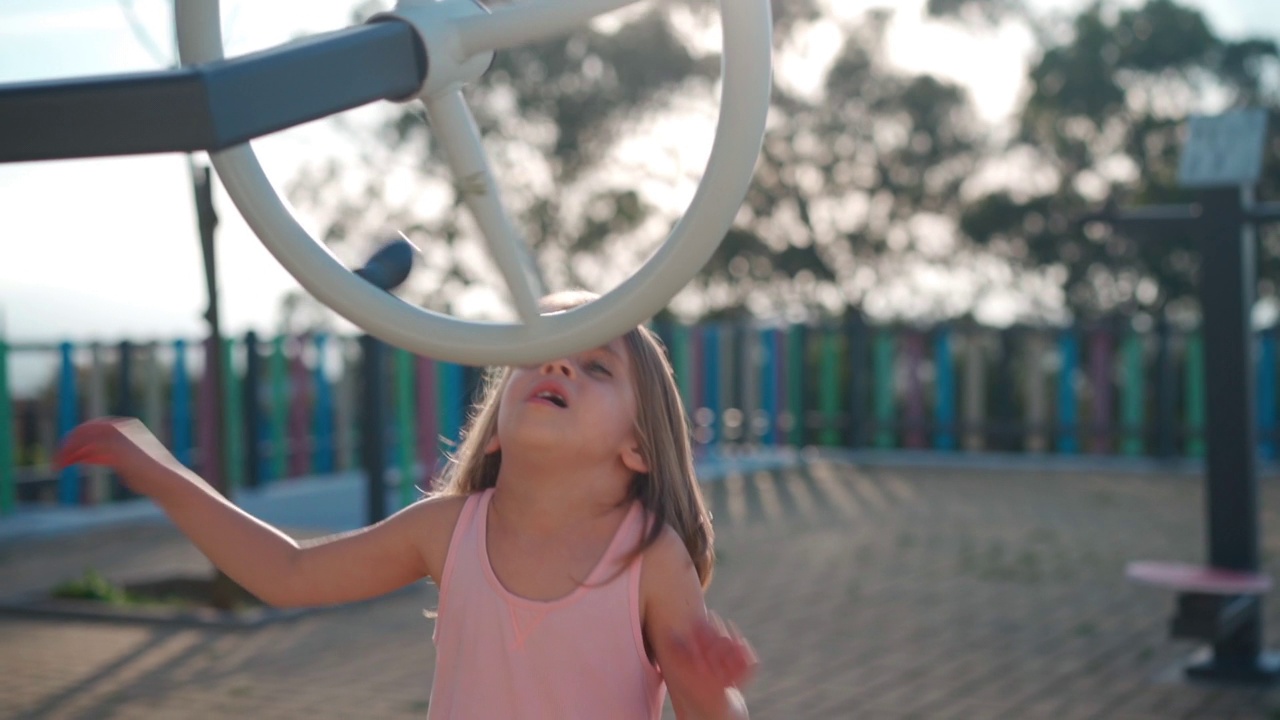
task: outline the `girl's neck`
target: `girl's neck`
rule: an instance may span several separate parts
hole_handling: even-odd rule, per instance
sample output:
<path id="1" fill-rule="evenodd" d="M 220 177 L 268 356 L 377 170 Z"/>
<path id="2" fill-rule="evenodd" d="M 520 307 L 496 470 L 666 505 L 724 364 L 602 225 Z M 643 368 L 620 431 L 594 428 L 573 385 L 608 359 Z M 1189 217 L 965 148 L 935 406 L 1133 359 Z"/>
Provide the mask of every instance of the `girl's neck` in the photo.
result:
<path id="1" fill-rule="evenodd" d="M 616 467 L 578 467 L 519 463 L 504 455 L 491 503 L 505 526 L 525 532 L 540 534 L 553 534 L 569 526 L 610 515 L 625 507 L 631 476 L 629 471 L 619 463 Z"/>

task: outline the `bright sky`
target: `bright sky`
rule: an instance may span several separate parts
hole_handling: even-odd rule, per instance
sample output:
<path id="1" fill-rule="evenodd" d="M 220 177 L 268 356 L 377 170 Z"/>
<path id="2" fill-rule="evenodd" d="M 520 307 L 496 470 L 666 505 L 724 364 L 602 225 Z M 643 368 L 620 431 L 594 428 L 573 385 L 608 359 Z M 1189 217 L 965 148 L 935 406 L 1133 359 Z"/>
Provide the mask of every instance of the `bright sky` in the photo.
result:
<path id="1" fill-rule="evenodd" d="M 205 299 L 190 180 L 183 155 L 158 156 L 0 165 L 0 306 L 4 331 L 12 342 L 90 339 L 109 341 L 202 334 Z M 7 0 L 0 8 L 0 83 L 158 69 L 165 66 L 153 52 L 168 53 L 169 1 L 135 0 L 131 3 L 156 48 L 148 49 L 131 29 L 123 9 L 129 0 Z M 1014 106 L 1024 72 L 1021 60 L 1030 41 L 1015 31 L 986 36 L 919 21 L 920 0 L 899 3 L 889 51 L 902 64 L 959 79 L 970 85 L 984 115 L 1000 119 Z M 215 197 L 221 219 L 218 237 L 224 323 L 229 332 L 274 328 L 281 294 L 298 286 L 249 232 L 230 200 L 220 191 Z M 296 34 L 345 27 L 354 0 L 223 0 L 224 32 L 232 55 L 281 42 Z M 254 142 L 267 174 L 281 187 L 300 158 L 323 150 L 324 126 L 315 124 Z M 1274 0 L 1195 0 L 1224 33 L 1263 32 L 1280 37 L 1280 13 L 1274 13 Z M 831 26 L 814 34 L 806 52 L 812 62 L 822 62 L 840 38 Z M 844 14 L 876 4 L 865 0 L 830 0 Z M 779 66 L 779 73 L 809 74 L 803 62 Z"/>

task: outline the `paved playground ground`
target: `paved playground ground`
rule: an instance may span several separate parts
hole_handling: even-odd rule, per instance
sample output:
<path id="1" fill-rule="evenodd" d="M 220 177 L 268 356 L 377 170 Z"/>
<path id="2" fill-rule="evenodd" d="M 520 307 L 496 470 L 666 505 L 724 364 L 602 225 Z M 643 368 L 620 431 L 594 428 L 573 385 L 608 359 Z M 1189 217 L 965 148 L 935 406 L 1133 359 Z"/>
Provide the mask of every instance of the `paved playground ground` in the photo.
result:
<path id="1" fill-rule="evenodd" d="M 740 625 L 756 647 L 763 663 L 748 696 L 754 718 L 797 720 L 825 718 L 963 720 L 1115 718 L 1129 720 L 1280 718 L 1280 691 L 1187 683 L 1178 668 L 1194 647 L 1166 636 L 1173 600 L 1167 593 L 1127 582 L 1122 571 L 1130 559 L 1202 560 L 1204 556 L 1202 485 L 1197 474 L 1052 470 L 1050 465 L 1000 470 L 857 465 L 836 459 L 819 459 L 787 468 L 738 471 L 704 485 L 716 517 L 720 559 L 709 602 Z M 42 618 L 0 612 L 0 718 L 404 718 L 425 716 L 434 660 L 425 608 L 434 608 L 434 591 L 425 585 L 371 602 L 313 613 L 247 630 Z M 16 596 L 93 569 L 124 580 L 209 568 L 199 553 L 165 523 L 143 519 L 57 533 L 0 538 L 0 595 Z M 1280 496 L 1273 476 L 1261 484 L 1266 571 L 1280 576 Z M 1268 645 L 1280 648 L 1280 616 L 1273 601 L 1267 607 Z"/>

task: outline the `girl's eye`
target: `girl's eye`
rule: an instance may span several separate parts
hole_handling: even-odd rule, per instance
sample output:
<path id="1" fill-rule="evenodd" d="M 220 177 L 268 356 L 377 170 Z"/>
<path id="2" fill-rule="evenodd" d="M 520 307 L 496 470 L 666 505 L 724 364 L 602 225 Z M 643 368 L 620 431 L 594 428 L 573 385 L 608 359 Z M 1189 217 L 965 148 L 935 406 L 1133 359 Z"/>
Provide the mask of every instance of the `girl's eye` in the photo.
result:
<path id="1" fill-rule="evenodd" d="M 607 376 L 611 376 L 611 373 L 605 365 L 598 361 L 589 361 L 587 365 L 588 370 L 594 373 L 601 373 Z"/>

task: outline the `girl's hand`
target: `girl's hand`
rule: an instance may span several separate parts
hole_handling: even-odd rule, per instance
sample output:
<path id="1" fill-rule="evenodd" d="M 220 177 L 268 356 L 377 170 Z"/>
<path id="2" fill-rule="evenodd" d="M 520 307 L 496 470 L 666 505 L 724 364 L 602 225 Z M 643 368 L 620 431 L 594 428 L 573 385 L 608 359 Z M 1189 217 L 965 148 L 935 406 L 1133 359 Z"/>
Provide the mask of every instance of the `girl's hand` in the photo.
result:
<path id="1" fill-rule="evenodd" d="M 150 431 L 138 420 L 131 418 L 105 417 L 86 422 L 73 429 L 64 439 L 54 459 L 54 466 L 59 469 L 76 464 L 103 465 L 115 470 L 130 489 L 140 494 L 151 496 L 161 489 L 157 483 L 167 474 L 151 472 L 158 464 L 171 467 L 179 467 L 179 463 Z"/>
<path id="2" fill-rule="evenodd" d="M 728 624 L 709 611 L 706 619 L 696 623 L 687 634 L 673 638 L 673 656 L 667 660 L 668 667 L 663 674 L 677 675 L 689 700 L 707 717 L 719 717 L 732 708 L 726 706 L 734 701 L 735 691 L 744 688 L 752 679 L 759 660 L 749 644 L 732 624 Z"/>

